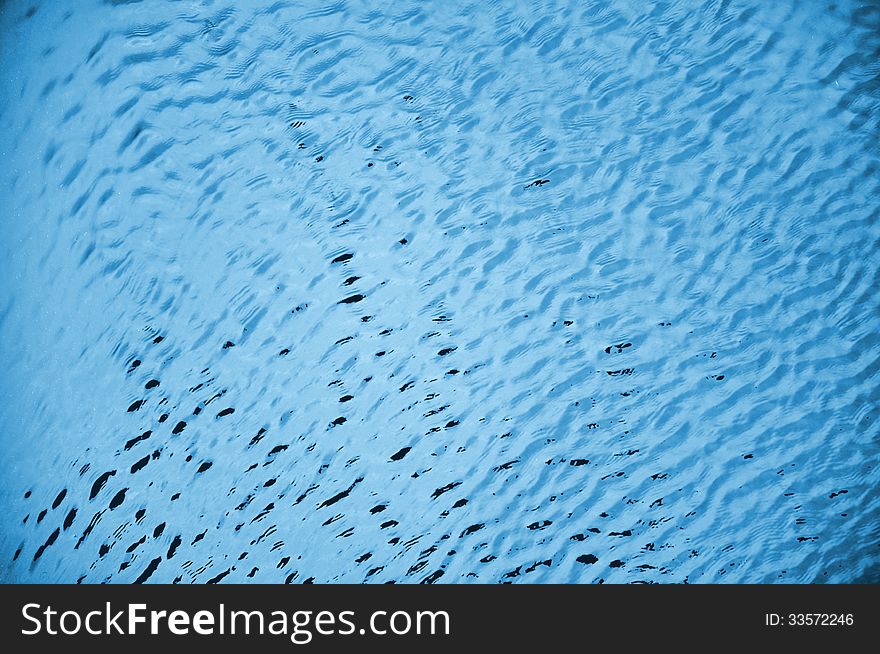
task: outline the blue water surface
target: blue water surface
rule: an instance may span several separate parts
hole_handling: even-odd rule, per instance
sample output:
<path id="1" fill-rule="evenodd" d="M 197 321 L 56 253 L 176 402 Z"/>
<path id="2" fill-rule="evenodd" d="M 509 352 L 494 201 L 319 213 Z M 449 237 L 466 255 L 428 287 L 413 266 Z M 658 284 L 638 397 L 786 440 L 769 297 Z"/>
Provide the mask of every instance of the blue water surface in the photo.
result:
<path id="1" fill-rule="evenodd" d="M 4 3 L 0 9 L 0 503 L 0 579 L 9 582 L 815 582 L 880 581 L 880 3 L 779 0 L 476 2 L 41 1 Z"/>

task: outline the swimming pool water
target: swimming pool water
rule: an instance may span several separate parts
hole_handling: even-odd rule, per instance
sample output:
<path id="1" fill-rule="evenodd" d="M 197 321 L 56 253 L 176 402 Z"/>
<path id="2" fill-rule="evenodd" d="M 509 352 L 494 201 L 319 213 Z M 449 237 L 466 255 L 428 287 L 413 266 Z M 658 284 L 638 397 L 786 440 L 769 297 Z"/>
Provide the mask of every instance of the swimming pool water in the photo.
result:
<path id="1" fill-rule="evenodd" d="M 880 429 L 877 424 L 880 371 L 880 4 L 850 1 L 486 2 L 87 2 L 9 2 L 0 8 L 0 149 L 5 164 L 0 184 L 0 501 L 0 578 L 9 582 L 688 582 L 878 582 L 880 555 Z"/>

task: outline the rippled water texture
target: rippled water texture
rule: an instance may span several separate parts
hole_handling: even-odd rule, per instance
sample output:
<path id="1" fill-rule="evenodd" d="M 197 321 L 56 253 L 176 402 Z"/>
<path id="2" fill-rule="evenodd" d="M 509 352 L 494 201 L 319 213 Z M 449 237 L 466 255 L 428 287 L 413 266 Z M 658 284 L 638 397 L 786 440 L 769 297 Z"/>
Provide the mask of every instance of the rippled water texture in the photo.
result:
<path id="1" fill-rule="evenodd" d="M 880 305 L 880 3 L 846 1 L 570 2 L 86 2 L 6 2 L 2 11 L 0 410 L 1 574 L 6 581 L 157 582 L 839 582 L 880 580 Z"/>

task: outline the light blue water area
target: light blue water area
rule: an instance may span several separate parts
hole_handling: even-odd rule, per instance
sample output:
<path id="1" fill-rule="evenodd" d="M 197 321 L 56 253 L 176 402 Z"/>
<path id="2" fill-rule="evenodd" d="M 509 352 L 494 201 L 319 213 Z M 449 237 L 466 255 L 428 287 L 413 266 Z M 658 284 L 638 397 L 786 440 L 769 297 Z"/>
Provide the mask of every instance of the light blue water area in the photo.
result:
<path id="1" fill-rule="evenodd" d="M 880 3 L 758 0 L 507 2 L 48 2 L 5 2 L 0 20 L 0 312 L 1 576 L 4 581 L 95 582 L 839 582 L 880 580 L 880 223 Z"/>

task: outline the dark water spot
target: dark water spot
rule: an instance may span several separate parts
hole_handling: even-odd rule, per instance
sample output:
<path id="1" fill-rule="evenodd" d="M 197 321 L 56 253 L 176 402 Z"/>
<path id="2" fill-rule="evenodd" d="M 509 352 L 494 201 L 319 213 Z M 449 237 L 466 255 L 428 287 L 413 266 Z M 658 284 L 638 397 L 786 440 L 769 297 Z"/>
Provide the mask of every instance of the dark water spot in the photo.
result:
<path id="1" fill-rule="evenodd" d="M 127 410 L 128 412 L 132 412 L 136 411 L 140 409 L 144 402 L 144 400 L 137 400 L 130 405 Z"/>
<path id="2" fill-rule="evenodd" d="M 419 583 L 424 584 L 432 584 L 441 578 L 444 574 L 444 570 L 438 569 L 427 576 Z"/>
<path id="3" fill-rule="evenodd" d="M 80 546 L 90 534 L 94 528 L 100 520 L 103 514 L 103 511 L 98 511 L 92 518 L 90 522 L 85 529 L 73 549 L 78 549 Z"/>
<path id="4" fill-rule="evenodd" d="M 217 414 L 217 418 L 221 418 L 232 414 L 236 411 L 235 410 L 234 408 L 229 407 L 222 410 Z"/>
<path id="5" fill-rule="evenodd" d="M 152 560 L 144 570 L 137 578 L 133 583 L 136 584 L 142 584 L 148 580 L 152 575 L 158 567 L 162 560 L 162 557 L 157 557 Z"/>
<path id="6" fill-rule="evenodd" d="M 486 524 L 482 523 L 478 523 L 468 527 L 462 532 L 460 538 L 474 533 L 484 528 Z"/>
<path id="7" fill-rule="evenodd" d="M 45 543 L 38 548 L 33 558 L 33 561 L 36 562 L 43 554 L 46 549 L 55 543 L 60 533 L 60 529 L 56 528 L 48 538 Z"/>
<path id="8" fill-rule="evenodd" d="M 53 510 L 57 508 L 62 502 L 67 494 L 67 490 L 63 488 L 56 497 L 51 506 Z"/>
<path id="9" fill-rule="evenodd" d="M 172 434 L 175 435 L 179 434 L 183 432 L 187 425 L 186 421 L 179 421 L 172 430 Z"/>
<path id="10" fill-rule="evenodd" d="M 222 349 L 228 349 L 236 346 L 233 342 L 227 340 L 224 344 L 223 343 Z"/>
<path id="11" fill-rule="evenodd" d="M 338 256 L 334 258 L 331 262 L 331 264 L 334 264 L 346 262 L 352 259 L 354 255 L 351 253 L 346 253 Z"/>
<path id="12" fill-rule="evenodd" d="M 68 513 L 63 522 L 62 526 L 63 530 L 67 530 L 71 527 L 76 516 L 77 512 L 76 508 L 72 508 Z"/>
<path id="13" fill-rule="evenodd" d="M 167 559 L 171 559 L 175 554 L 178 548 L 182 544 L 182 539 L 180 535 L 176 535 L 172 541 L 167 552 L 166 557 Z"/>
<path id="14" fill-rule="evenodd" d="M 205 582 L 207 584 L 217 584 L 231 572 L 235 568 L 230 568 L 225 571 L 212 578 Z"/>
<path id="15" fill-rule="evenodd" d="M 358 484 L 363 481 L 363 478 L 357 478 L 346 490 L 339 493 L 321 503 L 318 508 L 324 508 L 332 505 L 347 497 Z"/>
<path id="16" fill-rule="evenodd" d="M 357 303 L 365 299 L 365 296 L 361 294 L 355 294 L 337 302 L 340 304 L 348 304 Z"/>
<path id="17" fill-rule="evenodd" d="M 150 460 L 150 455 L 146 455 L 141 459 L 136 462 L 131 466 L 130 473 L 133 474 L 144 468 L 148 464 Z"/>
<path id="18" fill-rule="evenodd" d="M 145 383 L 145 389 L 151 389 L 159 386 L 160 382 L 156 379 L 152 379 Z"/>
<path id="19" fill-rule="evenodd" d="M 454 482 L 441 487 L 434 490 L 431 496 L 432 500 L 437 498 L 444 493 L 449 491 L 460 485 L 463 482 Z"/>
<path id="20" fill-rule="evenodd" d="M 525 569 L 524 572 L 525 574 L 532 572 L 541 566 L 550 567 L 552 566 L 552 559 L 547 559 L 542 561 L 538 561 L 533 564 Z"/>
<path id="21" fill-rule="evenodd" d="M 125 499 L 127 488 L 124 488 L 118 492 L 111 500 L 108 507 L 111 510 L 115 509 L 123 503 Z"/>
<path id="22" fill-rule="evenodd" d="M 97 495 L 109 479 L 116 474 L 116 469 L 108 471 L 99 476 L 92 486 L 90 494 L 89 500 L 93 500 Z"/>
<path id="23" fill-rule="evenodd" d="M 136 444 L 141 441 L 148 439 L 152 434 L 151 430 L 147 430 L 140 435 L 126 442 L 124 446 L 124 451 L 128 451 Z"/>
<path id="24" fill-rule="evenodd" d="M 268 431 L 264 428 L 260 428 L 258 432 L 251 440 L 249 444 L 249 447 L 256 445 L 264 436 Z"/>
<path id="25" fill-rule="evenodd" d="M 154 528 L 153 535 L 152 533 L 153 538 L 157 538 L 161 536 L 164 531 L 166 524 L 165 522 L 162 522 Z"/>
<path id="26" fill-rule="evenodd" d="M 582 555 L 577 557 L 576 560 L 577 562 L 590 565 L 595 563 L 599 560 L 595 555 L 591 554 Z"/>
<path id="27" fill-rule="evenodd" d="M 411 449 L 411 446 L 402 448 L 390 457 L 390 460 L 394 461 L 398 461 L 404 458 Z"/>

